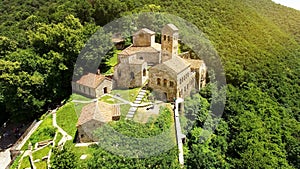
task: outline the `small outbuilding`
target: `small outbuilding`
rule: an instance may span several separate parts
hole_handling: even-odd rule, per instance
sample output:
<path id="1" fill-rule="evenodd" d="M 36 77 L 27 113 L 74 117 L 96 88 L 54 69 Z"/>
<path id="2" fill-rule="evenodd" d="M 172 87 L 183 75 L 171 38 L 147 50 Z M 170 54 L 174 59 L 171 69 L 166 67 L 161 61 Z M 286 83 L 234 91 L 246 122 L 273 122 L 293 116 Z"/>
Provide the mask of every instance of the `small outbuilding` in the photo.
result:
<path id="1" fill-rule="evenodd" d="M 101 96 L 104 94 L 109 93 L 112 89 L 113 84 L 112 79 L 108 78 L 103 75 L 99 74 L 89 73 L 85 75 L 84 75 L 78 80 L 75 83 L 73 80 L 72 85 L 72 87 L 73 91 L 84 95 L 92 98 L 96 98 Z"/>
<path id="2" fill-rule="evenodd" d="M 87 105 L 83 107 L 79 118 L 77 123 L 78 137 L 80 142 L 88 142 L 97 141 L 97 137 L 95 135 L 95 131 L 99 128 L 106 123 L 107 123 L 114 120 L 115 121 L 120 119 L 120 106 L 116 104 L 111 104 L 103 102 L 97 101 L 99 102 L 94 102 Z"/>

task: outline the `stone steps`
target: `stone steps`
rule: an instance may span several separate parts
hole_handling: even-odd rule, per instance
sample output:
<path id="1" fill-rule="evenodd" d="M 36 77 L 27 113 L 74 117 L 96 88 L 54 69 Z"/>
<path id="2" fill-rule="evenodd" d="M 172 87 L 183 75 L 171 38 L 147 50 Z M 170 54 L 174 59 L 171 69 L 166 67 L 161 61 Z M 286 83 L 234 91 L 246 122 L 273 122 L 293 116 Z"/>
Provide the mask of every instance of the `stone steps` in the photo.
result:
<path id="1" fill-rule="evenodd" d="M 137 105 L 141 103 L 144 96 L 145 96 L 146 92 L 146 90 L 142 89 L 141 89 L 136 98 L 134 102 L 133 103 Z M 126 114 L 126 119 L 132 119 L 138 107 L 137 106 L 134 106 L 130 107 L 130 108 L 127 115 Z"/>

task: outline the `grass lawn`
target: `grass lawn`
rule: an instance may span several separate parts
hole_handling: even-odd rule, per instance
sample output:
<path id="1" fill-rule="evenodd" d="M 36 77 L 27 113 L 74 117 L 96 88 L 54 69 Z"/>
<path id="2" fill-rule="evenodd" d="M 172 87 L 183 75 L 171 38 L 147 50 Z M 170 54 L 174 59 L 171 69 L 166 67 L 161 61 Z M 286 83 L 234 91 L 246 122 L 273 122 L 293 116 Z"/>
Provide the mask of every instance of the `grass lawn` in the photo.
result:
<path id="1" fill-rule="evenodd" d="M 20 169 L 30 168 L 30 161 L 28 160 L 30 160 L 29 156 L 25 156 L 22 160 L 20 165 Z"/>
<path id="2" fill-rule="evenodd" d="M 77 128 L 76 129 L 76 124 L 78 119 L 77 115 L 75 111 L 75 107 L 73 102 L 68 102 L 57 111 L 57 124 L 65 131 L 70 135 L 73 137 L 75 136 Z"/>
<path id="3" fill-rule="evenodd" d="M 73 93 L 70 98 L 73 100 L 87 101 L 91 101 L 93 99 L 89 98 L 88 98 L 79 94 L 77 94 Z"/>
<path id="4" fill-rule="evenodd" d="M 57 132 L 57 135 L 55 141 L 55 145 L 56 147 L 61 139 L 62 139 L 63 135 L 59 132 Z"/>
<path id="5" fill-rule="evenodd" d="M 83 107 L 89 104 L 90 103 L 79 103 L 73 102 L 74 104 L 75 111 L 78 118 L 79 118 L 80 115 Z"/>
<path id="6" fill-rule="evenodd" d="M 128 104 L 122 104 L 124 105 L 120 105 L 120 106 L 121 117 L 119 118 L 125 119 L 126 116 L 131 106 Z"/>
<path id="7" fill-rule="evenodd" d="M 113 104 L 121 103 L 123 102 L 119 100 L 111 97 L 111 96 L 106 95 L 102 97 L 98 100 L 111 104 Z"/>
<path id="8" fill-rule="evenodd" d="M 41 161 L 34 163 L 37 169 L 47 169 L 47 161 L 45 160 L 43 161 Z"/>
<path id="9" fill-rule="evenodd" d="M 51 148 L 51 145 L 47 145 L 49 146 L 43 148 L 43 149 L 36 151 L 33 153 L 32 152 L 33 160 L 41 159 L 40 160 L 44 157 L 48 155 Z"/>
<path id="10" fill-rule="evenodd" d="M 116 95 L 114 94 L 119 94 L 121 98 L 122 98 L 131 102 L 134 102 L 141 88 L 132 88 L 134 89 L 118 90 L 113 90 L 112 89 L 111 94 Z"/>
<path id="11" fill-rule="evenodd" d="M 92 157 L 93 155 L 94 149 L 90 147 L 75 147 L 74 146 L 73 151 L 78 158 L 79 160 L 82 155 L 87 155 L 87 158 L 84 160 L 86 160 Z"/>
<path id="12" fill-rule="evenodd" d="M 52 115 L 48 115 L 43 121 L 37 129 L 30 137 L 27 141 L 22 148 L 22 150 L 27 150 L 29 142 L 31 142 L 33 147 L 37 142 L 48 140 L 54 138 L 56 129 L 53 127 L 52 122 Z"/>

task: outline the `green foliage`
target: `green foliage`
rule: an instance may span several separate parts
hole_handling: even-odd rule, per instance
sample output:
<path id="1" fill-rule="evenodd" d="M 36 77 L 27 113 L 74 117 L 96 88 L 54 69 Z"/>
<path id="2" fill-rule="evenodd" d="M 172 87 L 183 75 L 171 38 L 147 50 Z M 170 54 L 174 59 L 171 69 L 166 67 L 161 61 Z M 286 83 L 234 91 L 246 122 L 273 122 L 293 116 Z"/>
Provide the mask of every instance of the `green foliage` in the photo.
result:
<path id="1" fill-rule="evenodd" d="M 105 168 L 111 169 L 132 168 L 138 168 L 142 169 L 151 168 L 172 168 L 177 169 L 181 168 L 177 160 L 177 148 L 174 148 L 164 153 L 159 156 L 155 156 L 143 159 L 137 158 L 128 158 L 112 154 L 104 150 L 99 147 L 100 148 L 97 148 L 93 155 L 92 159 L 88 161 L 88 168 L 92 169 Z"/>
<path id="2" fill-rule="evenodd" d="M 56 130 L 52 125 L 52 115 L 50 115 L 46 117 L 35 132 L 31 135 L 29 139 L 22 148 L 22 150 L 24 150 L 28 148 L 28 145 L 30 141 L 32 146 L 33 146 L 38 142 L 47 140 L 52 139 L 54 138 Z"/>
<path id="3" fill-rule="evenodd" d="M 53 153 L 51 157 L 51 168 L 56 169 L 56 168 L 65 169 L 71 169 L 76 168 L 77 164 L 76 155 L 75 156 L 74 152 L 67 148 L 62 148 L 64 149 L 60 150 L 57 148 L 53 148 Z"/>
<path id="4" fill-rule="evenodd" d="M 248 0 L 242 1 L 226 0 L 217 0 L 213 1 L 205 0 L 183 0 L 169 1 L 147 0 L 136 1 L 130 0 L 110 0 L 106 1 L 96 0 L 85 1 L 79 0 L 64 1 L 60 0 L 29 0 L 25 1 L 17 0 L 12 1 L 4 0 L 0 2 L 0 106 L 6 110 L 1 112 L 1 117 L 6 115 L 17 120 L 32 119 L 38 117 L 44 111 L 68 97 L 71 93 L 71 87 L 70 83 L 76 59 L 87 40 L 99 27 L 118 17 L 142 11 L 163 12 L 177 15 L 196 25 L 208 37 L 221 58 L 225 71 L 226 79 L 229 86 L 227 92 L 227 100 L 224 116 L 214 134 L 207 142 L 200 144 L 198 137 L 204 121 L 214 122 L 209 114 L 214 112 L 207 111 L 209 105 L 220 104 L 218 98 L 213 98 L 210 89 L 215 86 L 210 86 L 200 92 L 203 97 L 195 96 L 186 100 L 188 107 L 186 113 L 197 120 L 188 136 L 188 144 L 185 148 L 188 161 L 185 166 L 189 168 L 300 168 L 299 156 L 300 84 L 299 77 L 300 57 L 300 12 L 276 4 L 269 0 Z M 164 154 L 158 159 L 145 160 L 119 158 L 100 150 L 89 164 L 91 168 L 111 167 L 120 168 L 147 168 L 176 168 L 169 158 L 175 159 L 175 153 L 170 156 Z M 58 123 L 71 135 L 75 135 L 77 118 L 74 110 L 69 102 L 66 107 L 58 111 Z M 96 49 L 83 54 L 87 65 L 100 66 L 95 61 L 98 55 L 109 49 L 99 49 L 92 45 L 84 47 Z M 131 123 L 125 124 L 121 121 L 119 125 L 134 129 L 142 128 L 138 133 L 148 135 L 154 134 L 160 130 L 143 133 L 147 128 Z M 98 34 L 90 40 L 95 42 L 96 46 L 102 43 L 109 44 L 110 35 L 104 37 Z M 110 54 L 106 54 L 100 69 L 107 67 L 115 62 L 115 58 Z M 138 92 L 126 93 L 120 90 L 114 93 L 120 93 L 123 98 L 132 101 Z M 121 105 L 122 115 L 128 112 L 128 105 Z M 180 44 L 181 51 L 190 51 L 186 45 Z M 165 128 L 164 124 L 160 121 L 153 125 Z M 80 69 L 75 75 L 79 75 L 87 71 Z M 126 44 L 132 41 L 127 37 Z"/>

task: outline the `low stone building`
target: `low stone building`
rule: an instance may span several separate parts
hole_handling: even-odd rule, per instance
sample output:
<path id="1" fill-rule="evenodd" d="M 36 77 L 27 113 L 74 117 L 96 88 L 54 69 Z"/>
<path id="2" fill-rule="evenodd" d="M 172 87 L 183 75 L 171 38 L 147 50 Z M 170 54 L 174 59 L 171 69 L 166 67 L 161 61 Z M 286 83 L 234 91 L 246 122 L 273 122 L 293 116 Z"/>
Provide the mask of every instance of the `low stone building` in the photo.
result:
<path id="1" fill-rule="evenodd" d="M 84 95 L 92 98 L 96 98 L 101 96 L 106 93 L 108 93 L 112 90 L 113 84 L 112 79 L 108 78 L 103 75 L 102 75 L 99 73 L 95 74 L 93 73 L 89 73 L 85 75 L 84 75 L 78 80 L 76 82 L 72 81 L 72 89 L 73 91 Z"/>
<path id="2" fill-rule="evenodd" d="M 83 107 L 79 118 L 77 123 L 78 137 L 80 142 L 86 142 L 97 141 L 97 136 L 95 135 L 95 131 L 103 125 L 108 122 L 115 120 L 119 120 L 120 116 L 120 106 L 115 104 L 110 104 L 103 102 L 98 101 L 100 102 L 94 102 L 87 105 Z"/>
<path id="3" fill-rule="evenodd" d="M 184 59 L 186 62 L 190 63 L 191 72 L 195 72 L 196 73 L 195 76 L 196 80 L 195 78 L 195 88 L 196 90 L 200 90 L 203 86 L 204 88 L 206 84 L 206 80 L 207 68 L 203 60 L 189 59 Z"/>

